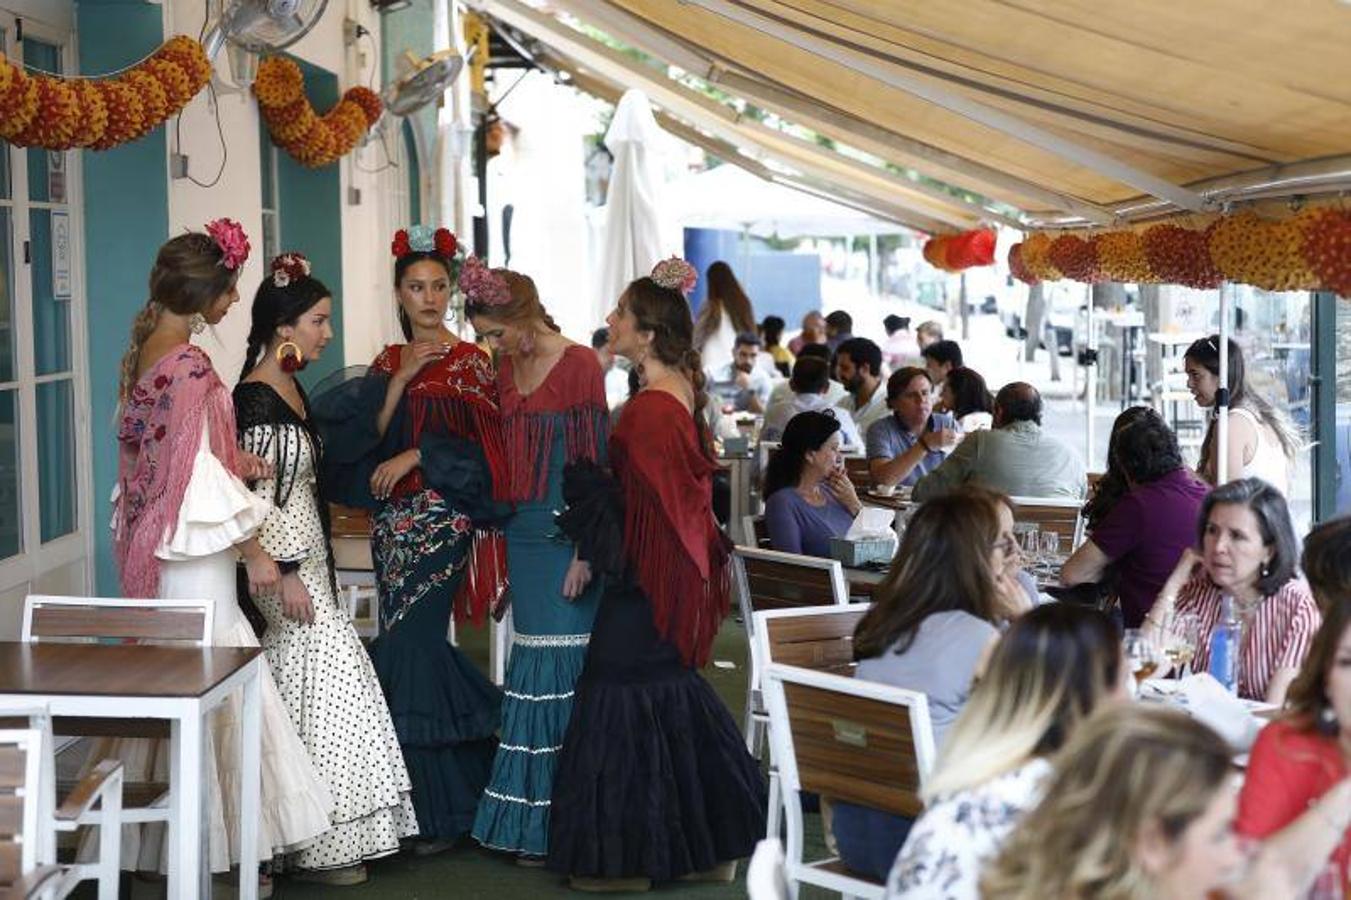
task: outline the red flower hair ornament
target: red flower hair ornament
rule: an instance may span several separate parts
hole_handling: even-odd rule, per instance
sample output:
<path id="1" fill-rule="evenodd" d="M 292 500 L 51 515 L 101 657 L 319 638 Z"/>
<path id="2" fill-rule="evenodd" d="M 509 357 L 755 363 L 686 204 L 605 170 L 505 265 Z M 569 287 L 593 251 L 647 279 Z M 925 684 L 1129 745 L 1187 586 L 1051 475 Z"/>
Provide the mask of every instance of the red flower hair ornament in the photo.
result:
<path id="1" fill-rule="evenodd" d="M 391 246 L 392 254 L 396 257 L 402 257 L 414 252 L 435 253 L 448 259 L 454 256 L 458 248 L 458 240 L 452 232 L 445 228 L 434 228 L 424 225 L 414 225 L 407 229 L 400 229 L 395 234 Z"/>
<path id="2" fill-rule="evenodd" d="M 310 275 L 312 269 L 309 260 L 298 252 L 287 252 L 279 255 L 273 259 L 270 266 L 272 281 L 277 288 L 284 288 L 292 283 Z"/>
<path id="3" fill-rule="evenodd" d="M 246 261 L 250 251 L 250 244 L 242 227 L 237 221 L 227 218 L 219 218 L 206 224 L 205 230 L 222 252 L 221 265 L 230 270 L 237 270 Z"/>

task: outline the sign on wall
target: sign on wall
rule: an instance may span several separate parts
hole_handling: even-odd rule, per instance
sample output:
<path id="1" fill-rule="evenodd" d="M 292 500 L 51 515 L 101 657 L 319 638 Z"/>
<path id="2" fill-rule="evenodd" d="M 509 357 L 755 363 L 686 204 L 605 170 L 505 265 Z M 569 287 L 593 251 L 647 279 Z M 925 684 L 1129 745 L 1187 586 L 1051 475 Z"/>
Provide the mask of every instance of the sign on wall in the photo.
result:
<path id="1" fill-rule="evenodd" d="M 67 300 L 71 298 L 72 287 L 71 280 L 71 258 L 72 252 L 69 213 L 63 210 L 53 210 L 51 214 L 52 244 L 52 270 L 53 276 L 52 287 L 54 299 Z"/>

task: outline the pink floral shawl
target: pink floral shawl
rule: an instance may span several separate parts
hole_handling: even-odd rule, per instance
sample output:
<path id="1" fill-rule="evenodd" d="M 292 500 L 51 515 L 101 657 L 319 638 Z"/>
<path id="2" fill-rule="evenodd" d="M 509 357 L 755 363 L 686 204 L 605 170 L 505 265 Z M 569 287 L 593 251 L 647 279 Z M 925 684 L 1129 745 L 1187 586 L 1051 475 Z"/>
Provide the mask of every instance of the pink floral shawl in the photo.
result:
<path id="1" fill-rule="evenodd" d="M 200 443 L 204 421 L 209 427 L 212 452 L 230 472 L 238 473 L 234 412 L 231 397 L 214 370 L 206 353 L 188 343 L 170 351 L 144 373 L 121 410 L 119 430 L 119 498 L 114 511 L 115 549 L 124 596 L 149 599 L 158 595 L 160 564 L 154 553 L 164 539 L 172 537 Z"/>

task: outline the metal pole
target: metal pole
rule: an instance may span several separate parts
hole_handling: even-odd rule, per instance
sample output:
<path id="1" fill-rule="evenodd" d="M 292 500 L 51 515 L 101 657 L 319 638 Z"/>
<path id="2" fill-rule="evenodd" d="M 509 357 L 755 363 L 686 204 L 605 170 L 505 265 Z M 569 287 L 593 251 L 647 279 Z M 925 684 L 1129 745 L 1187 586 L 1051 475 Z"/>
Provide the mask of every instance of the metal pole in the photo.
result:
<path id="1" fill-rule="evenodd" d="M 1085 285 L 1086 297 L 1086 361 L 1085 372 L 1086 438 L 1085 461 L 1088 466 L 1094 466 L 1096 392 L 1097 388 L 1096 377 L 1097 367 L 1096 362 L 1097 346 L 1092 285 Z"/>
<path id="2" fill-rule="evenodd" d="M 1219 386 L 1216 393 L 1215 408 L 1217 433 L 1214 448 L 1216 454 L 1216 483 L 1222 485 L 1229 481 L 1228 462 L 1228 414 L 1230 398 L 1229 379 L 1229 347 L 1230 321 L 1229 312 L 1232 287 L 1226 282 L 1219 287 L 1219 334 L 1218 338 L 1219 370 Z"/>

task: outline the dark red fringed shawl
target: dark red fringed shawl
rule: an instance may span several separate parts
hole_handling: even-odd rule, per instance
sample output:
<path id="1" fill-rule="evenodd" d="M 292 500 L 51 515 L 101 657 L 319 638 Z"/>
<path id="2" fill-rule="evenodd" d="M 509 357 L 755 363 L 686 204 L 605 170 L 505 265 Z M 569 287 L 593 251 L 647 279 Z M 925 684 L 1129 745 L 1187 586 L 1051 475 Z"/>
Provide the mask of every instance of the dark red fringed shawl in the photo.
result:
<path id="1" fill-rule="evenodd" d="M 444 359 L 426 365 L 408 384 L 403 395 L 404 423 L 401 445 L 406 448 L 417 447 L 423 434 L 439 434 L 477 441 L 482 448 L 491 473 L 494 499 L 504 500 L 508 480 L 505 448 L 497 389 L 491 362 L 485 353 L 467 340 L 456 343 Z M 466 574 L 454 602 L 455 619 L 482 622 L 488 610 L 499 602 L 508 586 L 504 535 L 498 529 L 475 528 Z M 372 369 L 390 374 L 398 371 L 403 345 L 390 345 L 373 361 Z M 421 471 L 415 468 L 395 486 L 394 496 L 405 496 L 424 489 Z"/>
<path id="2" fill-rule="evenodd" d="M 610 443 L 612 466 L 625 494 L 625 550 L 630 564 L 651 604 L 656 628 L 666 640 L 676 646 L 687 665 L 702 666 L 707 662 L 711 646 L 730 603 L 726 542 L 713 517 L 711 505 L 712 476 L 717 466 L 702 450 L 692 416 L 677 399 L 663 391 L 644 391 L 628 402 Z"/>
<path id="3" fill-rule="evenodd" d="M 506 498 L 512 502 L 539 501 L 547 495 L 550 456 L 558 427 L 564 432 L 565 464 L 584 460 L 601 464 L 608 433 L 609 416 L 604 391 L 603 377 L 594 351 L 579 345 L 570 345 L 539 387 L 527 395 L 520 394 L 515 385 L 510 357 L 502 359 L 497 380 L 500 397 L 508 465 Z"/>
<path id="4" fill-rule="evenodd" d="M 202 438 L 203 423 L 208 426 L 211 451 L 232 474 L 238 472 L 234 409 L 231 397 L 214 370 L 207 353 L 187 343 L 167 353 L 138 380 L 119 414 L 119 495 L 114 515 L 114 541 L 123 594 L 133 598 L 157 597 L 161 565 L 155 553 L 162 541 L 172 536 Z"/>

